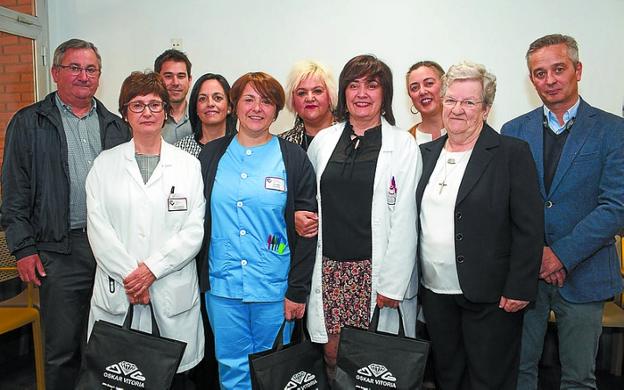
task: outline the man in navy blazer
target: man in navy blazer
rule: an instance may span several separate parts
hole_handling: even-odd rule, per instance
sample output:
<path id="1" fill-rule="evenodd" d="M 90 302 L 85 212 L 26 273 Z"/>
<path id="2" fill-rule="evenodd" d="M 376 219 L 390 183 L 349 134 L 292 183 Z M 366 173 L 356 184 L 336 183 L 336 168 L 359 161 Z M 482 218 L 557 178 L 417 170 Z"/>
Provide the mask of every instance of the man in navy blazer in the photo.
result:
<path id="1" fill-rule="evenodd" d="M 582 65 L 579 61 L 577 43 L 572 37 L 556 34 L 539 38 L 531 44 L 526 55 L 531 80 L 544 105 L 505 124 L 500 132 L 528 141 L 537 166 L 540 190 L 544 200 L 545 232 L 538 296 L 535 306 L 525 313 L 518 390 L 537 389 L 537 367 L 542 351 L 549 310 L 553 311 L 557 319 L 561 373 L 561 389 L 595 389 L 595 361 L 602 327 L 601 322 L 604 301 L 620 293 L 622 289 L 622 279 L 613 237 L 624 225 L 624 119 L 588 105 L 578 94 L 578 85 L 582 72 Z"/>

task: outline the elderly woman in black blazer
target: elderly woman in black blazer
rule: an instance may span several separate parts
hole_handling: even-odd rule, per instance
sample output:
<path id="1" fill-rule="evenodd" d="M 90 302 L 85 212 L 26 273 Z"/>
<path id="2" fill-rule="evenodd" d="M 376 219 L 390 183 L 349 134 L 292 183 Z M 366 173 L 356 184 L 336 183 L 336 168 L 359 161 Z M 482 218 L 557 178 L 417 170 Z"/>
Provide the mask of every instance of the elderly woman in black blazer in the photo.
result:
<path id="1" fill-rule="evenodd" d="M 486 123 L 496 91 L 496 78 L 481 65 L 464 62 L 451 67 L 443 78 L 442 97 L 444 126 L 448 133 L 435 141 L 421 145 L 423 170 L 417 193 L 420 216 L 419 258 L 422 272 L 422 303 L 431 339 L 437 379 L 441 390 L 465 389 L 516 389 L 522 325 L 525 306 L 535 298 L 543 240 L 543 212 L 535 166 L 528 145 L 521 141 L 500 135 Z"/>

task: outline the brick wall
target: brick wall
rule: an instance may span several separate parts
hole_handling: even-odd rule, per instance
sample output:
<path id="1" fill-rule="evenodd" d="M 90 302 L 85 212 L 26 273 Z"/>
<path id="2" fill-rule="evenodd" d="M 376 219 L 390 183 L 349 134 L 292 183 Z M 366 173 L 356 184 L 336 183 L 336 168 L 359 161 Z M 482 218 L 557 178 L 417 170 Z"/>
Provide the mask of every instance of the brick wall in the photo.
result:
<path id="1" fill-rule="evenodd" d="M 0 6 L 5 7 L 11 10 L 31 15 L 35 16 L 35 9 L 34 0 L 0 0 Z"/>
<path id="2" fill-rule="evenodd" d="M 34 95 L 33 50 L 33 40 L 1 32 L 0 33 L 0 165 L 2 160 L 6 127 L 14 113 L 21 108 L 34 102 Z"/>
<path id="3" fill-rule="evenodd" d="M 34 88 L 35 84 L 34 80 L 33 65 L 34 49 L 32 39 L 20 37 L 0 31 L 0 168 L 2 160 L 6 127 L 15 112 L 19 109 L 34 102 L 35 96 Z M 0 6 L 15 11 L 35 16 L 35 0 L 0 0 Z"/>

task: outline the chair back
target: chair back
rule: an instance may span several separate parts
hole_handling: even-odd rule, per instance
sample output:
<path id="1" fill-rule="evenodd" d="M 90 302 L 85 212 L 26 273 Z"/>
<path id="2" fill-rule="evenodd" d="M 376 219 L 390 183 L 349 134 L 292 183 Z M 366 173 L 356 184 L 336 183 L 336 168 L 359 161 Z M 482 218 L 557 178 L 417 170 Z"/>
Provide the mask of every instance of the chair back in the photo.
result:
<path id="1" fill-rule="evenodd" d="M 624 236 L 621 235 L 617 237 L 617 245 L 618 253 L 620 260 L 620 265 L 621 275 L 624 279 Z M 619 302 L 619 306 L 623 308 L 624 308 L 624 293 L 623 291 L 621 295 L 620 293 Z"/>
<path id="2" fill-rule="evenodd" d="M 0 302 L 0 335 L 22 327 L 32 323 L 32 336 L 34 349 L 35 363 L 36 385 L 36 390 L 45 390 L 44 359 L 44 346 L 40 316 L 38 308 L 32 306 L 39 305 L 38 294 L 38 290 L 34 287 L 32 282 L 26 283 L 26 289 L 23 289 L 23 283 L 20 282 L 22 286 L 21 291 L 18 295 Z M 0 232 L 0 286 L 5 282 L 19 280 L 19 274 L 17 270 L 17 261 L 7 248 L 5 234 L 4 232 Z"/>
<path id="3" fill-rule="evenodd" d="M 4 232 L 0 232 L 0 284 L 10 281 L 14 279 L 19 279 L 19 274 L 17 270 L 17 260 L 10 252 L 7 246 Z M 36 304 L 38 304 L 36 297 L 37 295 L 32 283 L 26 283 L 26 294 L 19 294 L 17 297 L 0 302 L 0 305 L 5 306 L 21 306 L 32 307 Z"/>
<path id="4" fill-rule="evenodd" d="M 623 236 L 619 236 L 618 247 L 619 250 L 618 251 L 620 258 L 620 263 L 621 273 L 624 278 L 624 238 Z"/>

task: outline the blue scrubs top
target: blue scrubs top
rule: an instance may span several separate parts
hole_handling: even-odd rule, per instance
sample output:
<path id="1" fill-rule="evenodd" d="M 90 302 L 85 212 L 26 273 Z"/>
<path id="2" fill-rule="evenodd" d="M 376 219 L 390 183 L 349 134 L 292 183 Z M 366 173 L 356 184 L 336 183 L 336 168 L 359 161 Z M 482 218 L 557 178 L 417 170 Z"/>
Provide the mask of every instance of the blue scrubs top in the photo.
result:
<path id="1" fill-rule="evenodd" d="M 290 257 L 284 213 L 287 195 L 286 191 L 287 177 L 279 143 L 275 136 L 268 143 L 254 147 L 248 148 L 238 144 L 238 138 L 234 137 L 218 165 L 210 204 L 212 215 L 212 228 L 210 245 L 208 255 L 211 293 L 221 297 L 241 299 L 245 302 L 274 302 L 283 300 L 287 288 Z"/>

